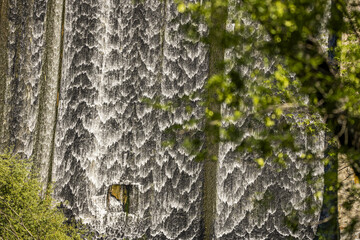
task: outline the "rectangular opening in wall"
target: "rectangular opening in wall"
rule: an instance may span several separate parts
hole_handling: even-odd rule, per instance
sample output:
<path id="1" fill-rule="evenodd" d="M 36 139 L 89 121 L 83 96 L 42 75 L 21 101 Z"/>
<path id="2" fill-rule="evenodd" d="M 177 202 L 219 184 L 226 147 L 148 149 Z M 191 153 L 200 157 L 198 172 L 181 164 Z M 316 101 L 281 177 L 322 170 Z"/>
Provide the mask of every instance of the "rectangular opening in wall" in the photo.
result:
<path id="1" fill-rule="evenodd" d="M 136 187 L 132 185 L 128 184 L 114 184 L 109 187 L 107 196 L 107 200 L 108 210 L 112 212 L 120 212 L 120 211 L 124 212 L 128 214 L 135 214 L 136 210 L 137 210 L 138 200 L 138 192 Z"/>

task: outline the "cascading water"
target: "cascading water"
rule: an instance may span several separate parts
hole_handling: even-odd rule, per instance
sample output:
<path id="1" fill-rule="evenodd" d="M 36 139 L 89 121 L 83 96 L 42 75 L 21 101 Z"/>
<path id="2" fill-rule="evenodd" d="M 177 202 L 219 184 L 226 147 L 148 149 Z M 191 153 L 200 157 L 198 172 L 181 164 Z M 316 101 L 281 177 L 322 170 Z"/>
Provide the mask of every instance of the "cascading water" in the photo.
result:
<path id="1" fill-rule="evenodd" d="M 216 234 L 216 239 L 287 239 L 291 238 L 300 239 L 313 239 L 316 232 L 316 222 L 319 217 L 319 209 L 322 199 L 315 196 L 316 191 L 321 191 L 323 185 L 321 180 L 322 172 L 321 163 L 315 163 L 310 166 L 308 163 L 302 162 L 297 155 L 287 151 L 282 152 L 289 156 L 290 160 L 286 162 L 286 167 L 282 167 L 273 161 L 266 161 L 261 169 L 254 160 L 257 156 L 253 153 L 237 153 L 235 144 L 226 143 L 220 145 L 220 152 L 218 176 L 218 188 Z M 294 125 L 298 127 L 292 130 L 305 150 L 311 150 L 315 153 L 324 150 L 322 135 L 314 141 L 314 137 L 309 137 L 305 134 L 301 134 L 305 129 L 299 125 Z M 284 218 L 294 210 L 300 212 L 298 229 L 294 232 L 290 230 L 288 226 L 284 224 Z M 253 124 L 251 118 L 245 118 L 241 126 L 248 130 L 248 136 L 257 134 L 253 130 Z M 303 180 L 311 173 L 313 178 L 318 179 L 311 187 Z M 300 214 L 310 207 L 317 209 L 316 214 L 312 215 Z"/>
<path id="2" fill-rule="evenodd" d="M 201 164 L 191 161 L 180 148 L 166 149 L 161 147 L 162 134 L 172 123 L 180 123 L 188 117 L 183 110 L 178 109 L 173 113 L 156 111 L 142 101 L 143 98 L 153 98 L 161 94 L 166 99 L 171 100 L 201 88 L 206 77 L 206 51 L 201 51 L 201 44 L 192 44 L 184 38 L 184 34 L 179 34 L 181 19 L 174 4 L 158 1 L 144 3 L 122 2 L 98 2 L 68 1 L 66 8 L 67 29 L 65 33 L 63 67 L 54 166 L 55 195 L 68 202 L 74 213 L 99 231 L 126 237 L 140 237 L 146 233 L 155 238 L 160 237 L 169 239 L 184 238 L 196 238 L 200 228 L 201 200 Z M 115 184 L 124 185 L 132 185 L 137 204 L 136 209 L 128 214 L 120 211 L 111 212 L 112 198 L 108 199 L 108 187 Z M 183 22 L 191 20 L 183 18 Z"/>
<path id="3" fill-rule="evenodd" d="M 261 169 L 255 160 L 259 157 L 256 152 L 240 152 L 236 150 L 239 144 L 222 142 L 219 147 L 219 155 L 217 179 L 217 202 L 216 206 L 217 212 L 215 228 L 216 239 L 314 239 L 316 231 L 316 223 L 319 218 L 319 209 L 323 198 L 316 198 L 315 193 L 322 190 L 323 184 L 321 177 L 323 173 L 322 162 L 316 162 L 310 165 L 299 158 L 299 153 L 295 154 L 288 150 L 282 148 L 282 153 L 288 155 L 289 159 L 286 163 L 286 167 L 282 167 L 273 160 L 268 159 Z M 228 68 L 239 71 L 243 78 L 253 82 L 251 75 L 255 71 L 263 71 L 264 75 L 272 73 L 277 60 L 272 58 L 269 64 L 265 65 L 263 54 L 253 49 L 248 57 L 249 64 L 243 64 L 239 70 L 231 63 L 244 56 L 237 56 L 234 50 L 228 49 L 225 56 L 230 63 Z M 310 151 L 319 157 L 324 149 L 324 136 L 322 132 L 319 137 L 308 136 L 302 122 L 305 121 L 296 115 L 289 122 L 292 126 L 292 135 L 296 137 L 297 144 L 301 146 L 302 152 Z M 234 0 L 230 2 L 227 30 L 233 31 L 233 24 L 232 19 L 241 19 L 241 24 L 252 29 L 244 33 L 259 41 L 266 41 L 266 36 L 247 14 L 236 12 L 235 8 L 241 1 Z M 248 109 L 245 115 L 236 125 L 245 133 L 243 138 L 252 136 L 259 137 L 258 134 L 264 126 L 252 118 L 251 109 Z M 284 220 L 293 210 L 302 212 L 299 216 L 300 222 L 297 231 L 291 231 Z M 304 214 L 305 210 L 310 207 L 317 208 L 315 215 Z M 316 183 L 311 186 L 304 179 L 311 174 Z M 222 106 L 222 114 L 226 115 L 229 111 L 226 106 Z"/>
<path id="4" fill-rule="evenodd" d="M 193 157 L 187 155 L 179 141 L 172 146 L 163 146 L 162 142 L 169 139 L 165 131 L 174 123 L 181 124 L 193 117 L 200 118 L 203 112 L 198 99 L 191 100 L 194 107 L 189 113 L 180 98 L 202 90 L 209 71 L 209 54 L 206 46 L 187 37 L 183 27 L 192 20 L 178 13 L 176 6 L 172 1 L 68 0 L 20 1 L 10 0 L 1 2 L 1 13 L 8 12 L 8 22 L 1 21 L 1 31 L 7 34 L 7 51 L 1 50 L 1 58 L 9 59 L 5 66 L 2 62 L 0 73 L 6 67 L 6 80 L 2 80 L 0 92 L 1 134 L 3 145 L 13 145 L 16 151 L 27 157 L 33 156 L 38 162 L 42 179 L 45 185 L 49 177 L 54 183 L 54 194 L 57 200 L 65 202 L 75 217 L 88 224 L 98 237 L 110 238 L 187 239 L 201 239 L 203 235 L 203 163 L 193 161 Z M 224 143 L 219 146 L 219 158 L 216 183 L 216 213 L 214 221 L 214 239 L 285 239 L 291 236 L 297 239 L 311 239 L 314 235 L 315 228 L 312 224 L 319 216 L 311 218 L 304 216 L 300 219 L 300 231 L 292 233 L 282 220 L 291 205 L 303 210 L 305 206 L 302 201 L 313 194 L 317 187 L 311 188 L 303 181 L 307 169 L 293 157 L 287 168 L 280 171 L 271 162 L 267 162 L 264 168 L 258 168 L 251 155 L 235 153 L 233 144 Z M 179 106 L 169 111 L 158 110 L 144 102 L 144 98 L 154 99 L 158 97 L 164 102 L 170 101 Z M 269 192 L 276 193 L 265 209 L 256 207 L 253 200 L 265 199 Z M 296 133 L 300 141 L 307 143 L 309 139 L 300 127 Z M 250 119 L 246 118 L 239 124 L 251 134 Z M 304 148 L 322 148 L 320 140 L 318 144 L 305 144 Z M 179 135 L 176 140 L 184 138 Z"/>

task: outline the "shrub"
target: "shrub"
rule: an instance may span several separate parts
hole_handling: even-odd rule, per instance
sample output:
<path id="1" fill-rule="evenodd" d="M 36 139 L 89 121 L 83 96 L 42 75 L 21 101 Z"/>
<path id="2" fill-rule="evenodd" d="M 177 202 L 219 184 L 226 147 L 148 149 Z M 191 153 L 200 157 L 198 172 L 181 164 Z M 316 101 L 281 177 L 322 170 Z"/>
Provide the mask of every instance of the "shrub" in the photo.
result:
<path id="1" fill-rule="evenodd" d="M 32 165 L 32 161 L 26 159 L 22 159 L 17 155 L 12 155 L 8 150 L 0 154 L 0 239 L 80 239 L 80 233 L 74 228 L 64 223 L 66 219 L 63 213 L 57 209 L 50 194 L 50 190 L 41 196 L 42 187 L 37 176 L 31 171 Z"/>

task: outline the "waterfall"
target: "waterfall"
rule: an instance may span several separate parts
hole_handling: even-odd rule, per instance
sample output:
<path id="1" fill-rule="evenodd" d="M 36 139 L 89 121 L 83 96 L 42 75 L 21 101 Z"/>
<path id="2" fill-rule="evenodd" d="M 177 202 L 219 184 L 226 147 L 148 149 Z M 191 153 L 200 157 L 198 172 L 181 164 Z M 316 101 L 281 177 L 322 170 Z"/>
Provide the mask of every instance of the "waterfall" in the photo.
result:
<path id="1" fill-rule="evenodd" d="M 159 1 L 151 1 L 144 3 L 104 1 L 100 2 L 68 1 L 66 7 L 66 23 L 62 80 L 53 174 L 56 183 L 55 194 L 63 200 L 68 200 L 72 210 L 78 216 L 101 232 L 124 234 L 124 237 L 140 237 L 145 234 L 155 238 L 164 237 L 168 239 L 187 238 L 196 238 L 200 228 L 201 198 L 201 164 L 193 162 L 186 155 L 180 146 L 172 149 L 161 148 L 163 133 L 172 123 L 180 123 L 188 117 L 181 108 L 173 112 L 160 112 L 153 109 L 141 100 L 145 97 L 150 98 L 160 95 L 169 100 L 175 99 L 202 87 L 205 80 L 207 67 L 206 52 L 200 43 L 192 44 L 181 33 L 179 21 L 190 21 L 178 15 L 175 5 Z M 132 185 L 138 197 L 136 209 L 128 214 L 116 211 L 112 212 L 108 202 L 108 187 L 115 184 L 124 185 Z"/>
<path id="2" fill-rule="evenodd" d="M 14 146 L 14 151 L 25 157 L 34 157 L 44 186 L 53 181 L 54 197 L 68 208 L 73 216 L 90 227 L 98 238 L 109 239 L 202 239 L 204 230 L 203 221 L 203 211 L 204 163 L 194 161 L 181 145 L 182 135 L 177 135 L 174 145 L 164 146 L 163 142 L 170 139 L 166 131 L 174 124 L 181 124 L 192 118 L 201 118 L 204 112 L 199 98 L 190 99 L 193 110 L 188 112 L 182 98 L 203 90 L 209 71 L 209 48 L 203 43 L 189 38 L 184 28 L 191 20 L 189 16 L 178 13 L 176 5 L 172 0 L 44 0 L 30 1 L 2 0 L 1 5 L 0 46 L 7 46 L 6 50 L 0 50 L 0 69 L 0 82 L 1 146 Z M 293 206 L 298 210 L 305 210 L 307 197 L 320 204 L 312 195 L 322 186 L 310 187 L 304 180 L 311 166 L 298 161 L 294 153 L 288 152 L 291 160 L 285 169 L 280 170 L 269 160 L 262 169 L 254 161 L 255 154 L 235 152 L 236 145 L 222 142 L 219 147 L 217 176 L 212 187 L 216 190 L 216 212 L 214 222 L 214 239 L 312 239 L 316 230 L 317 213 L 311 217 L 304 215 L 299 218 L 300 230 L 294 233 L 290 231 L 283 220 Z M 302 126 L 295 124 L 293 131 L 304 148 L 320 152 L 323 148 L 322 135 L 317 139 L 307 136 Z M 165 112 L 146 103 L 144 98 L 151 99 L 159 98 L 162 103 L 171 102 L 177 106 Z M 238 124 L 250 134 L 254 134 L 250 115 Z M 268 206 L 258 208 L 255 200 L 268 199 Z M 321 165 L 314 165 L 315 175 L 321 176 Z M 262 65 L 262 56 L 258 55 L 257 67 Z M 200 31 L 206 32 L 206 27 L 200 27 Z"/>

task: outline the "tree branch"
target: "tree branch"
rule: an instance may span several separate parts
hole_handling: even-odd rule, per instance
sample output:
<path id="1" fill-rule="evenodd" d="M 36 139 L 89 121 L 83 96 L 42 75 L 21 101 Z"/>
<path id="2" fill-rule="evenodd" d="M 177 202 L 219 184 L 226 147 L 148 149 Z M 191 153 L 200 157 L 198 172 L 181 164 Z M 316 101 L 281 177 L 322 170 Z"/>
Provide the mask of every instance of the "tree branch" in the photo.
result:
<path id="1" fill-rule="evenodd" d="M 26 228 L 20 215 L 6 202 L 4 198 L 0 197 L 10 210 L 16 214 L 20 220 L 20 223 L 21 225 L 32 238 L 35 238 L 30 231 Z"/>

